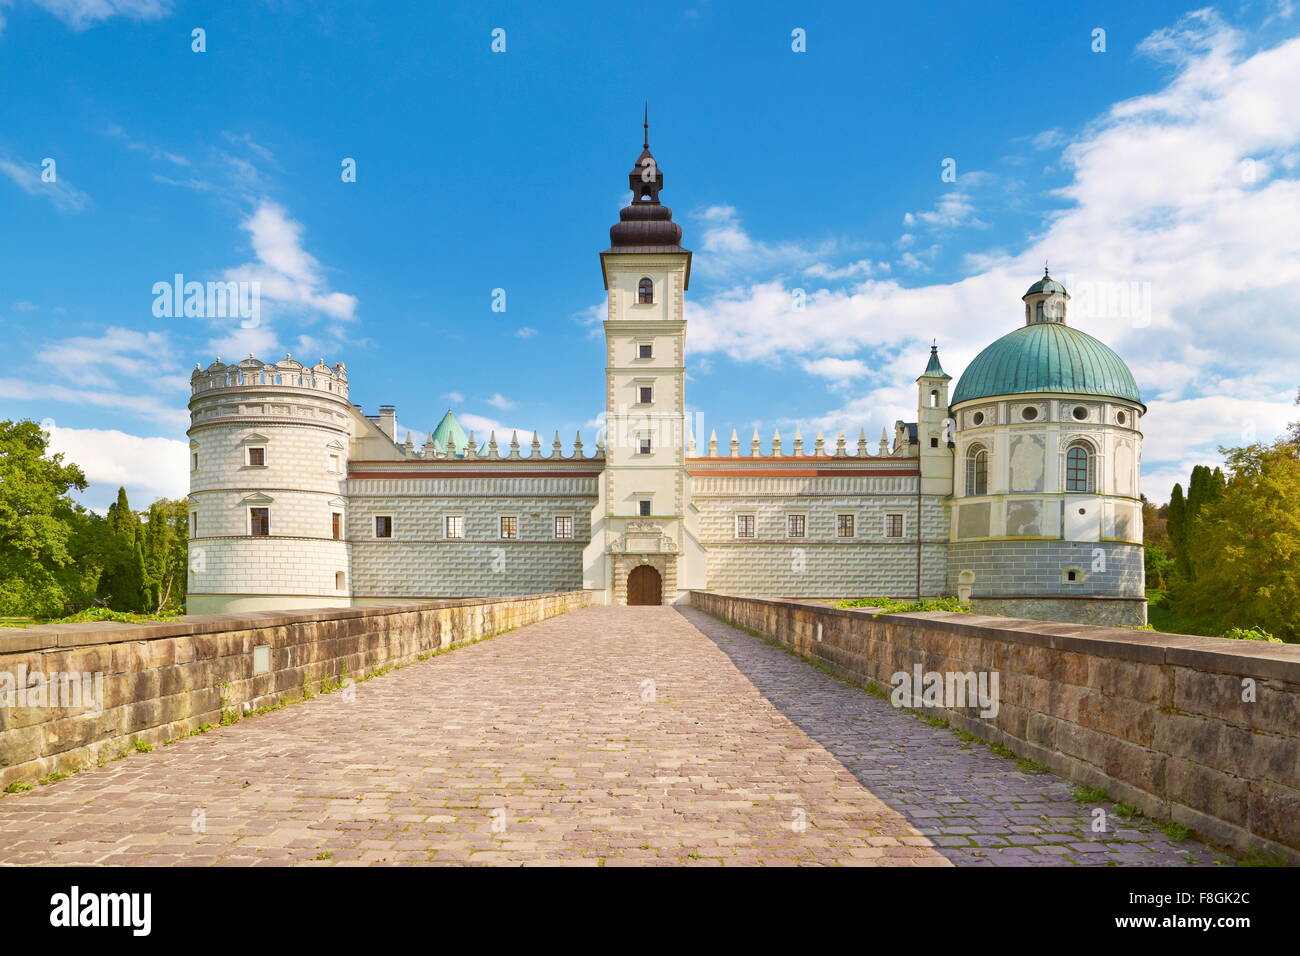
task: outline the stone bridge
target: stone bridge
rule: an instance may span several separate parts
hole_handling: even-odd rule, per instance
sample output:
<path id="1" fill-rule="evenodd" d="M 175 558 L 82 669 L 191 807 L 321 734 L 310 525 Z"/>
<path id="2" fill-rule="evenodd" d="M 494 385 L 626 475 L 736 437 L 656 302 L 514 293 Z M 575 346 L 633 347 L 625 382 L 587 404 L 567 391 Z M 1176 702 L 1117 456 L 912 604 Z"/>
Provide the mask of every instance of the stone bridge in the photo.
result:
<path id="1" fill-rule="evenodd" d="M 1074 799 L 1072 784 L 897 708 L 753 635 L 689 607 L 580 607 L 345 688 L 117 759 L 30 790 L 0 797 L 0 864 L 301 865 L 439 864 L 1005 866 L 1208 865 L 1228 858 L 1193 839 L 1175 840 L 1138 816 L 1126 820 L 1109 804 Z M 1105 832 L 1093 831 L 1098 806 L 1107 811 Z"/>

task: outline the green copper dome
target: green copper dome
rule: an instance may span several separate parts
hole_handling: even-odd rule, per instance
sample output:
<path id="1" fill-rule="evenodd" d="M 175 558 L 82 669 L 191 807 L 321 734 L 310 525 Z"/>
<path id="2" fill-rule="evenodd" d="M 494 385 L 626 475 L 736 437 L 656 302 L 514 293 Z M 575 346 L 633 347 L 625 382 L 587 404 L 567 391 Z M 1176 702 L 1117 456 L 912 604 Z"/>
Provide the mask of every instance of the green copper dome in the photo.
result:
<path id="1" fill-rule="evenodd" d="M 952 404 L 994 396 L 1038 392 L 1070 393 L 1118 398 L 1140 403 L 1139 391 L 1131 372 L 1115 352 L 1098 340 L 1061 322 L 1037 322 L 1012 331 L 988 346 L 974 359 L 961 376 L 953 393 Z"/>
<path id="2" fill-rule="evenodd" d="M 450 452 L 458 457 L 464 457 L 468 444 L 468 436 L 452 412 L 448 410 L 432 434 L 432 439 L 435 446 L 440 452 Z"/>

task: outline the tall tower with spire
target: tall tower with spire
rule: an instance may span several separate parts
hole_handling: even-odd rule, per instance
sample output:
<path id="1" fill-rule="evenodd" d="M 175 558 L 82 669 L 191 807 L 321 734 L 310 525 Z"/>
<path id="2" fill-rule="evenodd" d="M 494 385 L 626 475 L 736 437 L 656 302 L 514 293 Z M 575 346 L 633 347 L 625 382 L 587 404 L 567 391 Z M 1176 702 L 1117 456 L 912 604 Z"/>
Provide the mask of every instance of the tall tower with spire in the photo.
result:
<path id="1" fill-rule="evenodd" d="M 650 150 L 647 109 L 642 150 L 628 176 L 631 199 L 610 231 L 610 246 L 599 255 L 606 296 L 605 467 L 591 518 L 592 538 L 584 554 L 584 587 L 602 592 L 609 603 L 674 603 L 693 585 L 691 566 L 703 573 L 704 558 L 679 560 L 699 550 L 686 525 L 684 350 L 685 339 L 684 296 L 690 279 L 691 252 L 681 246 L 682 231 L 660 200 L 665 175 Z"/>

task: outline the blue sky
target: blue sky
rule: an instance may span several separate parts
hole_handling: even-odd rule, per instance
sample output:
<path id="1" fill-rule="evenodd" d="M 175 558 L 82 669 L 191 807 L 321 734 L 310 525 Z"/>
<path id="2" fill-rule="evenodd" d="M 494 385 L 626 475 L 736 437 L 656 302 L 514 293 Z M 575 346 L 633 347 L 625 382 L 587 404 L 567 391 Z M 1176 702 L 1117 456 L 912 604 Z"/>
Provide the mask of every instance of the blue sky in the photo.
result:
<path id="1" fill-rule="evenodd" d="M 418 442 L 449 406 L 472 428 L 595 434 L 602 406 L 599 262 L 640 145 L 641 102 L 650 100 L 653 149 L 667 177 L 664 195 L 696 256 L 688 305 L 688 401 L 708 430 L 868 432 L 914 416 L 913 383 L 934 337 L 953 376 L 985 345 L 1021 323 L 1019 297 L 1048 260 L 1076 297 L 1070 321 L 1111 344 L 1132 366 L 1147 404 L 1144 490 L 1157 500 L 1220 445 L 1273 437 L 1291 417 L 1300 368 L 1300 229 L 1300 18 L 1285 1 L 1202 8 L 1173 3 L 1032 3 L 836 4 L 699 3 L 654 5 L 502 3 L 428 4 L 148 0 L 0 0 L 0 216 L 0 416 L 47 420 L 55 443 L 93 479 L 83 501 L 101 509 L 124 483 L 136 504 L 185 493 L 185 406 L 193 363 L 247 356 L 347 362 L 356 403 L 393 405 Z M 262 322 L 154 317 L 152 286 L 179 273 L 192 280 L 256 279 L 262 286 Z M 356 183 L 340 180 L 343 159 L 356 160 Z M 193 28 L 206 30 L 206 52 L 191 51 Z M 793 289 L 808 295 L 804 312 L 789 310 Z M 791 50 L 794 29 L 806 30 L 806 53 Z M 495 288 L 506 289 L 506 312 L 491 310 Z M 505 53 L 490 50 L 495 28 L 505 29 Z M 44 159 L 55 160 L 56 182 L 41 181 Z M 945 158 L 956 161 L 956 182 L 941 179 Z"/>

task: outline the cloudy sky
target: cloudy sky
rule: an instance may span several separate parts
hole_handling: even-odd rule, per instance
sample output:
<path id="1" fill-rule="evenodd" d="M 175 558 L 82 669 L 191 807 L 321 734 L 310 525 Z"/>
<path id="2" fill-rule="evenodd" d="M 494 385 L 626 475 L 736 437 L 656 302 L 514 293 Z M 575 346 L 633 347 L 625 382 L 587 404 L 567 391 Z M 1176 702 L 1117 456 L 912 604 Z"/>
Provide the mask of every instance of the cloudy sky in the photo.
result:
<path id="1" fill-rule="evenodd" d="M 751 433 L 879 430 L 915 416 L 914 385 L 933 339 L 954 377 L 988 343 L 1021 324 L 1020 296 L 1048 262 L 1073 295 L 1071 322 L 1113 346 L 1132 367 L 1147 405 L 1143 490 L 1157 501 L 1220 446 L 1270 438 L 1300 413 L 1292 404 L 1300 378 L 1300 13 L 1281 0 L 1196 8 L 1174 3 L 939 3 L 923 5 L 697 3 L 656 5 L 463 3 L 400 9 L 381 3 L 143 0 L 0 0 L 0 213 L 0 417 L 39 419 L 93 481 L 82 500 L 101 509 L 123 483 L 137 506 L 184 493 L 188 379 L 195 362 L 282 357 L 347 362 L 354 400 L 370 411 L 390 403 L 418 442 L 449 407 L 475 432 L 582 432 L 592 443 L 602 409 L 599 262 L 640 145 L 641 103 L 650 99 L 652 145 L 666 176 L 664 195 L 696 256 L 688 305 L 688 400 L 708 431 Z M 176 277 L 259 282 L 259 318 L 156 316 L 154 285 Z"/>

